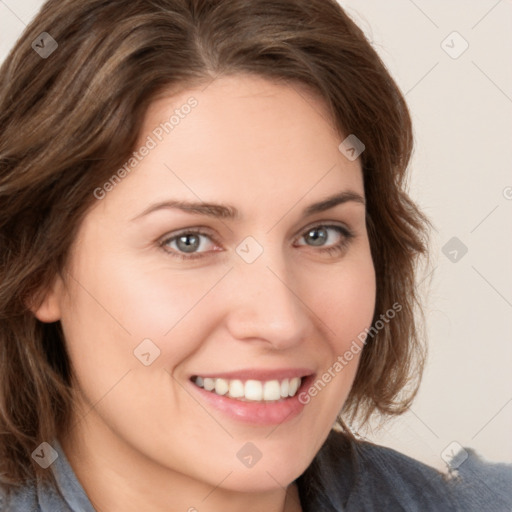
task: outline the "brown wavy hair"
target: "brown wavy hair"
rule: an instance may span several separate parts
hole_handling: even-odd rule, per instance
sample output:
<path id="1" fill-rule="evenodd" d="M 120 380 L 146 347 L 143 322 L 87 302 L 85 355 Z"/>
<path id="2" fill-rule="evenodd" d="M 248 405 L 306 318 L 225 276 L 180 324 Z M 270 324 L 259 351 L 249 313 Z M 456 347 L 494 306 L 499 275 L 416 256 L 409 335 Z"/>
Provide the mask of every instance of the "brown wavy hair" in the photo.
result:
<path id="1" fill-rule="evenodd" d="M 341 140 L 353 133 L 367 146 L 361 156 L 367 205 L 367 225 L 378 284 L 374 323 L 397 302 L 403 309 L 373 336 L 368 337 L 352 389 L 338 422 L 348 432 L 344 418 L 368 420 L 373 412 L 398 415 L 407 409 L 416 393 L 422 371 L 425 351 L 417 321 L 418 306 L 415 278 L 418 257 L 426 253 L 428 221 L 406 194 L 406 172 L 413 145 L 411 121 L 404 97 L 363 33 L 334 0 L 49 0 L 21 36 L 0 69 L 0 482 L 11 488 L 35 477 L 51 478 L 30 456 L 41 442 L 54 439 L 69 426 L 73 394 L 70 384 L 71 368 L 60 323 L 41 323 L 30 310 L 62 269 L 81 220 L 96 200 L 93 191 L 104 183 L 131 156 L 147 107 L 160 94 L 208 83 L 222 75 L 251 74 L 309 88 L 324 100 Z M 44 59 L 31 46 L 47 31 L 59 47 Z"/>

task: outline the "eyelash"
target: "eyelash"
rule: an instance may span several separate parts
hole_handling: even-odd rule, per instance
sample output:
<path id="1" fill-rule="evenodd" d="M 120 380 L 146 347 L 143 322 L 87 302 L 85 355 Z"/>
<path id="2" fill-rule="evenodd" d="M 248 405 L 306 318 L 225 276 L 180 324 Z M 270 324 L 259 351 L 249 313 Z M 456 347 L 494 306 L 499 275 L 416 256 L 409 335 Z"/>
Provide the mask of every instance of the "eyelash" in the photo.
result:
<path id="1" fill-rule="evenodd" d="M 301 238 L 306 234 L 313 230 L 321 228 L 332 228 L 342 235 L 342 240 L 334 245 L 324 247 L 320 246 L 319 252 L 334 256 L 343 252 L 349 244 L 354 235 L 349 229 L 343 226 L 326 224 L 317 224 L 306 229 L 301 236 Z M 216 244 L 218 244 L 217 240 L 209 233 L 197 228 L 190 228 L 172 236 L 173 237 L 167 237 L 160 242 L 159 245 L 166 253 L 174 257 L 184 260 L 192 260 L 204 257 L 205 253 L 201 252 L 197 253 L 191 253 L 187 255 L 176 251 L 170 251 L 164 248 L 166 245 L 176 240 L 183 235 L 201 235 L 206 236 Z"/>

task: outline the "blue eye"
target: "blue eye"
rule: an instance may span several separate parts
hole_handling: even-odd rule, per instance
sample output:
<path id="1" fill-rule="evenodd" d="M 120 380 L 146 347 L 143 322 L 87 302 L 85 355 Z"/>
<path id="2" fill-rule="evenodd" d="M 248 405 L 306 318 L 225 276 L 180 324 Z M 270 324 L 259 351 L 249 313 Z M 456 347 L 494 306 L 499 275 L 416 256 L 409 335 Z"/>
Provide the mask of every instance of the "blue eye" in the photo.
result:
<path id="1" fill-rule="evenodd" d="M 310 242 L 309 247 L 320 247 L 319 252 L 325 252 L 329 254 L 336 254 L 342 252 L 348 246 L 349 242 L 353 237 L 353 233 L 343 226 L 335 225 L 317 225 L 308 229 L 301 237 L 301 238 Z M 339 239 L 336 242 L 336 236 L 330 236 L 329 231 L 337 233 Z M 302 246 L 306 244 L 298 244 Z M 331 241 L 333 237 L 335 240 Z"/>
<path id="2" fill-rule="evenodd" d="M 205 253 L 214 252 L 218 252 L 219 249 L 208 250 L 208 244 L 216 245 L 216 240 L 208 233 L 198 229 L 188 229 L 165 239 L 161 241 L 159 245 L 170 255 L 185 260 L 190 260 L 203 257 Z M 326 253 L 333 255 L 343 252 L 347 247 L 350 241 L 354 236 L 346 227 L 335 225 L 325 225 L 321 224 L 308 228 L 299 238 L 309 242 L 305 244 L 298 244 L 299 246 L 306 245 L 319 248 L 317 252 Z M 334 237 L 331 233 L 335 233 Z"/>
<path id="3" fill-rule="evenodd" d="M 210 235 L 200 230 L 190 229 L 181 233 L 165 239 L 161 242 L 161 246 L 171 255 L 183 259 L 194 259 L 200 257 L 204 251 L 200 252 L 196 252 L 200 248 L 204 248 L 201 238 L 204 237 L 212 239 Z M 174 247 L 171 252 L 164 248 L 169 247 L 173 245 L 174 243 Z"/>

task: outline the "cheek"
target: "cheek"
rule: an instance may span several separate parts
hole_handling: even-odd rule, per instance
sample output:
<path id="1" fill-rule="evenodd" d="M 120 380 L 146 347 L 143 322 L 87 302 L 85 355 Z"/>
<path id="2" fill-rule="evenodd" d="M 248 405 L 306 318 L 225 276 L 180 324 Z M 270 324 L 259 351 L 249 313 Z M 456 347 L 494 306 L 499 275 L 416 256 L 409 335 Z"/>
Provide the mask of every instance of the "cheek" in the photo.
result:
<path id="1" fill-rule="evenodd" d="M 223 267 L 201 272 L 199 277 L 197 271 L 172 272 L 170 277 L 168 269 L 145 271 L 130 258 L 101 256 L 96 258 L 85 255 L 72 270 L 72 288 L 62 323 L 68 334 L 67 338 L 71 343 L 71 350 L 88 352 L 92 358 L 99 348 L 103 357 L 114 356 L 121 359 L 124 365 L 133 363 L 133 352 L 144 339 L 153 339 L 162 355 L 170 352 L 166 347 L 172 343 L 172 352 L 177 360 L 182 352 L 192 352 L 195 347 L 184 339 L 181 331 L 179 340 L 174 334 L 186 326 L 191 327 L 195 323 L 190 321 L 196 312 L 199 304 L 208 294 L 227 270 Z M 201 325 L 207 327 L 208 316 L 203 316 Z"/>
<path id="2" fill-rule="evenodd" d="M 87 414 L 92 408 L 117 432 L 126 438 L 137 437 L 139 432 L 150 430 L 147 423 L 159 425 L 161 436 L 176 428 L 173 419 L 178 415 L 200 416 L 205 414 L 173 379 L 173 369 L 195 353 L 214 328 L 212 309 L 213 303 L 208 295 L 226 272 L 224 268 L 203 272 L 199 278 L 195 272 L 172 273 L 161 271 L 145 272 L 137 269 L 132 260 L 124 260 L 118 255 L 114 258 L 89 258 L 85 253 L 70 272 L 73 277 L 61 321 L 81 400 L 77 405 Z M 190 435 L 204 436 L 203 426 L 185 422 Z M 149 439 L 157 440 L 157 433 L 153 431 Z M 145 447 L 150 452 L 158 442 Z"/>
<path id="3" fill-rule="evenodd" d="M 331 346 L 339 353 L 347 349 L 350 342 L 370 326 L 373 318 L 376 298 L 376 281 L 374 267 L 369 250 L 358 253 L 334 270 L 330 275 L 326 274 L 317 285 L 317 309 L 326 325 L 326 335 L 330 341 Z"/>
<path id="4" fill-rule="evenodd" d="M 376 281 L 373 263 L 368 249 L 355 255 L 337 268 L 330 274 L 325 274 L 311 290 L 316 289 L 317 293 L 310 296 L 315 306 L 315 311 L 322 321 L 325 343 L 322 353 L 322 368 L 315 380 L 302 397 L 303 403 L 308 403 L 311 408 L 315 409 L 317 417 L 329 418 L 325 423 L 330 428 L 347 397 L 353 384 L 364 345 L 363 343 L 366 330 L 371 326 L 374 313 L 376 294 Z"/>

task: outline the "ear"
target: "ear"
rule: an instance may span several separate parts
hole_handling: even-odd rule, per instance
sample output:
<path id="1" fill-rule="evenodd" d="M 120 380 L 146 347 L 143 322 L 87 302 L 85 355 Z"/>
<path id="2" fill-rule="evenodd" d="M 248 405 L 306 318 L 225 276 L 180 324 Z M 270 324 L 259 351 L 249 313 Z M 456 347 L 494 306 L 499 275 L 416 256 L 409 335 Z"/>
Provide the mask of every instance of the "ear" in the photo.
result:
<path id="1" fill-rule="evenodd" d="M 61 298 L 64 287 L 61 276 L 57 274 L 52 285 L 46 290 L 41 292 L 32 298 L 28 307 L 32 312 L 36 318 L 42 322 L 49 323 L 58 321 L 61 317 Z"/>

